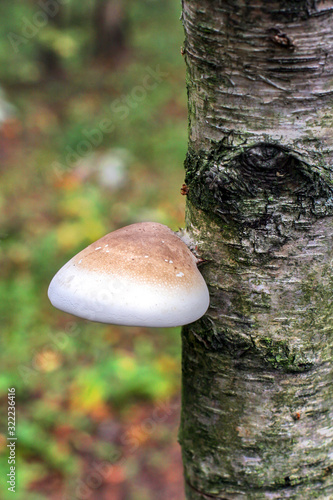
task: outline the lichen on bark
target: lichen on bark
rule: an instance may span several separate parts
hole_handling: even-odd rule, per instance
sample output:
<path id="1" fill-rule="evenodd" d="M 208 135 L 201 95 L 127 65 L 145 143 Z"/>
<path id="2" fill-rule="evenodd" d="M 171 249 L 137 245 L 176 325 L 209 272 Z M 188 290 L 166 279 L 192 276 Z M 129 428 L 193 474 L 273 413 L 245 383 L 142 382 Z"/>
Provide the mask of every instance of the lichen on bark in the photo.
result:
<path id="1" fill-rule="evenodd" d="M 333 91 L 333 3 L 320 1 L 246 0 L 183 0 L 183 21 L 186 38 L 185 44 L 189 109 L 189 148 L 185 163 L 188 194 L 186 221 L 187 230 L 198 243 L 198 250 L 205 263 L 200 267 L 210 289 L 211 305 L 205 317 L 183 329 L 183 401 L 180 440 L 183 452 L 187 497 L 192 500 L 211 498 L 224 499 L 333 498 L 333 364 L 333 313 L 331 303 L 333 283 L 333 139 L 331 110 Z"/>

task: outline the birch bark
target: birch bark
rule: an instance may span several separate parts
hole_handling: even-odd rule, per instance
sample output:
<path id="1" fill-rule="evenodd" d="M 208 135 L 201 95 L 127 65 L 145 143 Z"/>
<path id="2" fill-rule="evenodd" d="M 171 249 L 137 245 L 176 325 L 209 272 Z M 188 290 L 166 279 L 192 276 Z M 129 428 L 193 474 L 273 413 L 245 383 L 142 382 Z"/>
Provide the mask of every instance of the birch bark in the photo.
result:
<path id="1" fill-rule="evenodd" d="M 187 70 L 189 125 L 189 147 L 185 163 L 188 192 L 186 230 L 197 243 L 200 256 L 206 260 L 201 269 L 210 289 L 211 306 L 205 317 L 183 329 L 183 386 L 180 440 L 182 446 L 187 498 L 191 500 L 216 499 L 333 499 L 333 349 L 333 260 L 333 0 L 183 0 L 184 48 Z"/>

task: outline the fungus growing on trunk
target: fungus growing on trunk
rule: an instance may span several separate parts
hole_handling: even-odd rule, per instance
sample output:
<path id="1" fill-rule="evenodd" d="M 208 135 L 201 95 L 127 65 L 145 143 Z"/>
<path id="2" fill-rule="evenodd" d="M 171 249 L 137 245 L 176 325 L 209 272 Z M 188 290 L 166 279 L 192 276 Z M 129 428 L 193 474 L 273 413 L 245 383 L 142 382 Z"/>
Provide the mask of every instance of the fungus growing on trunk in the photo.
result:
<path id="1" fill-rule="evenodd" d="M 197 267 L 198 260 L 176 234 L 169 228 L 159 223 L 145 222 L 130 225 L 110 233 L 103 237 L 80 252 L 59 270 L 51 282 L 48 292 L 51 303 L 57 308 L 82 318 L 97 322 L 131 326 L 166 327 L 179 326 L 193 322 L 203 316 L 209 305 L 209 293 L 205 282 Z"/>

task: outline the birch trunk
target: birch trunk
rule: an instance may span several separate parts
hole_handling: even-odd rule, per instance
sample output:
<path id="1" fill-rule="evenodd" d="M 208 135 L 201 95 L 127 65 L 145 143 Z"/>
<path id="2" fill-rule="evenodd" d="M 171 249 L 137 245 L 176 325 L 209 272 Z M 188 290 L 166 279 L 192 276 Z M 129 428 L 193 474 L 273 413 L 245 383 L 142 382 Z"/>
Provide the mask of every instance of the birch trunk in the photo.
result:
<path id="1" fill-rule="evenodd" d="M 201 269 L 210 289 L 211 305 L 205 317 L 183 329 L 183 387 L 180 441 L 182 446 L 187 498 L 191 500 L 216 499 L 333 499 L 333 365 L 332 361 L 333 321 L 332 291 L 333 287 L 333 124 L 332 113 L 333 91 L 333 0 L 183 0 L 183 22 L 186 36 L 184 50 L 187 68 L 189 124 L 189 148 L 185 163 L 188 194 L 186 226 L 205 262 Z"/>

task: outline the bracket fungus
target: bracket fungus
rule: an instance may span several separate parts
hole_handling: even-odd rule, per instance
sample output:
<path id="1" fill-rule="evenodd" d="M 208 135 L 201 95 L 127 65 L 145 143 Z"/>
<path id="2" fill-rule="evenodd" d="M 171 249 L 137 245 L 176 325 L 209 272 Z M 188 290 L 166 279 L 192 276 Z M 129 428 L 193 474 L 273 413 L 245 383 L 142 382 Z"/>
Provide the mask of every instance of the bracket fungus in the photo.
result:
<path id="1" fill-rule="evenodd" d="M 97 322 L 131 326 L 168 327 L 184 325 L 192 322 L 203 316 L 209 305 L 209 293 L 205 282 L 197 267 L 198 260 L 179 237 L 168 227 L 158 223 L 144 222 L 130 225 L 110 233 L 95 242 L 80 252 L 61 268 L 50 283 L 48 293 L 51 303 L 57 308 L 82 318 Z"/>

